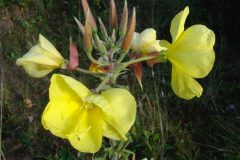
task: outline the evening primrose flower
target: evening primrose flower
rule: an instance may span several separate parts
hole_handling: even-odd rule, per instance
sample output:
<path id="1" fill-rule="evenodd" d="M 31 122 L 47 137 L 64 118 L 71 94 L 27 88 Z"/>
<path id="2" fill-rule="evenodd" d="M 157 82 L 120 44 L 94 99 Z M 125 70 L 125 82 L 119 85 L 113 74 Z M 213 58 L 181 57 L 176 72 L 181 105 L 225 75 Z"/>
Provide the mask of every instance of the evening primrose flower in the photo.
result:
<path id="1" fill-rule="evenodd" d="M 141 32 L 142 33 L 134 32 L 134 33 L 131 44 L 131 49 L 135 52 L 145 54 L 155 52 L 159 52 L 163 49 L 165 49 L 165 47 L 161 47 L 159 44 L 160 41 L 158 40 L 156 40 L 156 31 L 152 28 L 148 28 Z"/>
<path id="2" fill-rule="evenodd" d="M 42 118 L 43 127 L 54 135 L 69 140 L 72 146 L 76 149 L 81 152 L 95 153 L 100 149 L 103 136 L 115 140 L 125 140 L 127 139 L 125 135 L 134 123 L 136 114 L 136 103 L 134 98 L 128 90 L 116 88 L 107 89 L 100 94 L 94 94 L 86 87 L 81 83 L 70 77 L 59 74 L 54 74 L 51 79 L 51 84 L 49 90 L 50 101 L 44 111 Z"/>
<path id="3" fill-rule="evenodd" d="M 171 82 L 173 90 L 177 96 L 187 100 L 191 99 L 195 97 L 200 97 L 203 91 L 201 85 L 193 78 L 202 78 L 208 75 L 212 68 L 215 60 L 215 53 L 213 48 L 215 41 L 215 36 L 214 32 L 203 25 L 198 24 L 190 27 L 184 31 L 184 27 L 185 21 L 189 13 L 189 9 L 187 6 L 185 9 L 176 15 L 172 21 L 170 30 L 172 38 L 172 44 L 171 44 L 165 40 L 160 41 L 160 45 L 167 48 L 166 53 L 167 58 L 172 64 L 172 77 Z"/>
<path id="4" fill-rule="evenodd" d="M 23 67 L 27 73 L 31 76 L 36 78 L 40 78 L 45 76 L 53 70 L 57 68 L 60 68 L 64 61 L 63 57 L 61 55 L 53 45 L 52 43 L 48 41 L 45 37 L 40 34 L 39 35 L 39 43 L 34 46 L 22 57 L 17 59 L 16 64 Z"/>

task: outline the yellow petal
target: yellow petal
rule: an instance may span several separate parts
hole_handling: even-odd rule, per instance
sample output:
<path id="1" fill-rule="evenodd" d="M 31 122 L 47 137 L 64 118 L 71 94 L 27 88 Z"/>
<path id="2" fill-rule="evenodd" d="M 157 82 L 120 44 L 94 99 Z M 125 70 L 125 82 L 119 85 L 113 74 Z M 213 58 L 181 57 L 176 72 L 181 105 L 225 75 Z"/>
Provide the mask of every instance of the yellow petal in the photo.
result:
<path id="1" fill-rule="evenodd" d="M 105 120 L 103 122 L 103 131 L 105 135 L 111 135 L 106 137 L 116 140 L 125 140 L 127 139 L 123 132 L 125 131 L 120 131 L 120 129 L 117 130 L 110 125 L 113 125 L 114 127 L 115 123 L 108 124 L 108 122 L 113 121 L 114 117 L 111 117 L 115 114 L 114 113 L 112 109 L 112 108 L 109 103 L 102 95 L 91 94 L 84 98 L 84 102 L 87 102 L 89 104 L 93 104 L 100 109 L 104 112 L 102 112 Z M 117 127 L 117 124 L 116 125 Z"/>
<path id="2" fill-rule="evenodd" d="M 160 40 L 160 42 L 159 43 L 161 47 L 167 49 L 170 45 L 170 43 L 166 40 Z"/>
<path id="3" fill-rule="evenodd" d="M 90 71 L 94 73 L 102 73 L 106 72 L 105 69 L 97 64 L 93 63 L 92 62 L 89 68 L 89 72 Z"/>
<path id="4" fill-rule="evenodd" d="M 213 48 L 213 46 L 215 42 L 215 37 L 214 32 L 207 28 L 206 26 L 202 25 L 194 25 L 189 28 L 185 31 L 182 34 L 178 39 L 178 40 L 171 45 L 168 49 L 167 53 L 167 57 L 176 67 L 181 68 L 181 70 L 193 77 L 198 78 L 202 78 L 206 76 L 211 70 L 213 66 L 215 59 L 215 54 Z"/>
<path id="5" fill-rule="evenodd" d="M 111 139 L 121 141 L 125 141 L 127 140 L 127 136 L 126 138 L 125 134 L 121 133 L 123 132 L 119 130 L 120 129 L 116 127 L 116 126 L 111 119 L 113 119 L 107 115 L 105 115 L 105 120 L 104 120 L 102 125 L 103 133 L 104 136 Z"/>
<path id="6" fill-rule="evenodd" d="M 144 55 L 145 53 L 160 52 L 162 50 L 166 49 L 165 48 L 160 46 L 159 42 L 161 42 L 159 40 L 155 40 L 154 42 L 144 46 L 145 47 L 141 48 L 141 51 Z"/>
<path id="7" fill-rule="evenodd" d="M 81 110 L 81 114 L 79 116 L 77 124 L 72 133 L 68 135 L 67 136 L 70 142 L 73 147 L 81 152 L 95 153 L 96 152 L 100 149 L 102 141 L 102 127 L 101 110 L 97 108 L 93 108 L 88 110 L 84 109 Z"/>
<path id="8" fill-rule="evenodd" d="M 138 44 L 140 48 L 141 48 L 150 44 L 154 42 L 155 42 L 156 38 L 156 31 L 154 30 L 155 29 L 150 28 L 146 29 L 140 33 L 140 36 Z"/>
<path id="9" fill-rule="evenodd" d="M 42 47 L 41 44 L 37 44 L 30 49 L 28 53 L 27 53 L 22 57 L 18 59 L 17 58 L 16 64 L 19 65 L 23 66 L 27 73 L 31 76 L 36 78 L 40 78 L 45 76 L 54 69 L 56 68 L 60 68 L 64 60 L 61 56 L 56 56 L 55 54 L 51 53 Z M 40 36 L 39 39 L 39 41 L 43 41 L 43 40 L 40 39 L 44 39 L 44 38 Z M 44 42 L 48 44 L 46 45 L 49 45 L 48 42 Z"/>
<path id="10" fill-rule="evenodd" d="M 109 103 L 110 108 L 111 106 L 112 114 L 110 119 L 109 116 L 105 116 L 104 118 L 106 124 L 104 124 L 104 130 L 103 132 L 104 136 L 113 139 L 120 140 L 124 140 L 125 138 L 125 134 L 129 131 L 135 120 L 136 116 L 136 103 L 135 99 L 131 94 L 130 92 L 124 89 L 112 88 L 102 92 L 103 97 L 105 97 Z"/>
<path id="11" fill-rule="evenodd" d="M 47 40 L 43 35 L 39 34 L 39 42 L 41 47 L 52 54 L 59 58 L 63 59 L 63 58 L 59 52 L 57 50 L 52 43 Z"/>
<path id="12" fill-rule="evenodd" d="M 131 49 L 135 51 L 138 51 L 138 45 L 140 38 L 140 33 L 134 32 L 132 39 L 131 45 Z"/>
<path id="13" fill-rule="evenodd" d="M 177 14 L 173 19 L 171 23 L 171 27 L 170 30 L 172 38 L 172 43 L 175 42 L 180 35 L 184 30 L 184 27 L 185 21 L 189 13 L 189 8 L 187 7 L 185 7 L 185 9 Z"/>
<path id="14" fill-rule="evenodd" d="M 81 83 L 78 81 L 70 77 L 64 75 L 58 74 L 54 74 L 51 79 L 51 83 L 49 91 L 49 94 L 50 100 L 56 99 L 56 100 L 60 99 L 65 100 L 69 100 L 76 99 L 80 101 L 89 94 L 91 93 L 90 90 Z"/>
<path id="15" fill-rule="evenodd" d="M 25 62 L 34 63 L 36 64 L 45 66 L 51 68 L 56 68 L 60 67 L 60 66 L 62 62 L 58 60 L 60 59 L 55 60 L 55 59 L 45 55 L 48 53 L 43 49 L 42 49 L 40 45 L 35 45 L 35 46 L 31 48 L 29 52 L 24 55 L 23 57 L 18 59 L 16 63 L 18 65 L 24 65 Z"/>
<path id="16" fill-rule="evenodd" d="M 97 107 L 98 107 L 103 111 L 111 115 L 112 113 L 112 111 L 107 100 L 101 95 L 95 94 L 90 94 L 84 98 L 83 101 L 86 102 L 90 104 L 94 104 L 96 108 Z"/>
<path id="17" fill-rule="evenodd" d="M 47 106 L 43 114 L 42 119 L 42 123 L 44 127 L 44 128 L 49 130 L 55 135 L 60 137 L 65 138 L 65 135 L 71 133 L 78 119 L 80 110 L 80 106 L 79 105 L 83 103 L 81 99 L 87 95 L 83 94 L 88 94 L 90 91 L 83 85 L 79 82 L 70 77 L 58 74 L 54 74 L 51 79 L 51 84 L 49 90 L 50 97 L 50 101 Z M 78 93 L 81 92 L 81 94 Z"/>
<path id="18" fill-rule="evenodd" d="M 36 78 L 40 78 L 45 76 L 53 70 L 54 69 L 48 68 L 46 68 L 46 66 L 34 64 L 34 63 L 22 61 L 23 60 L 18 59 L 17 61 L 17 65 L 19 65 L 23 66 L 24 70 L 31 76 Z"/>
<path id="19" fill-rule="evenodd" d="M 203 91 L 202 87 L 201 86 L 195 79 L 188 75 L 183 72 L 173 65 L 172 68 L 172 77 L 171 82 L 172 88 L 175 94 L 180 97 L 184 99 L 189 100 L 195 97 L 200 97 Z"/>
<path id="20" fill-rule="evenodd" d="M 73 130 L 75 126 L 78 119 L 80 110 L 79 105 L 77 101 L 65 101 L 60 99 L 56 99 L 49 102 L 43 113 L 42 118 L 42 123 L 45 129 L 50 130 L 50 132 L 54 135 L 62 138 L 66 138 L 66 136 L 64 135 L 71 133 Z"/>

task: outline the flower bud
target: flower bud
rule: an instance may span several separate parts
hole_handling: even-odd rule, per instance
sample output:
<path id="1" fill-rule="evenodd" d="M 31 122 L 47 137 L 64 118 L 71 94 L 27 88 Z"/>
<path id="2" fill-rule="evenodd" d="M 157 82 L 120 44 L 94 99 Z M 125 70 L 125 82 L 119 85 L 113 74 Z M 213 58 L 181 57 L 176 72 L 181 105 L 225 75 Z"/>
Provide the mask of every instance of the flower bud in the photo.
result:
<path id="1" fill-rule="evenodd" d="M 115 2 L 114 0 L 110 0 L 109 13 L 109 22 L 112 29 L 116 29 L 117 27 L 117 14 Z"/>
<path id="2" fill-rule="evenodd" d="M 90 13 L 89 12 L 90 15 L 90 19 L 92 30 L 95 32 L 97 32 L 97 28 L 95 20 L 89 7 L 87 0 L 82 0 L 82 5 L 85 17 L 86 18 L 87 18 L 88 10 Z"/>
<path id="3" fill-rule="evenodd" d="M 134 7 L 132 15 L 130 24 L 127 32 L 123 41 L 122 45 L 121 50 L 123 53 L 127 53 L 129 50 L 131 46 L 131 43 L 133 35 L 135 30 L 136 24 L 136 16 L 135 7 Z"/>
<path id="4" fill-rule="evenodd" d="M 114 43 L 116 40 L 116 31 L 117 30 L 113 29 L 111 37 L 112 42 Z"/>
<path id="5" fill-rule="evenodd" d="M 155 52 L 159 52 L 166 49 L 166 48 L 159 45 L 160 41 L 156 39 L 156 31 L 152 28 L 148 28 L 146 29 L 140 33 L 134 32 L 134 33 L 131 44 L 131 49 L 136 52 L 143 54 L 145 54 Z"/>
<path id="6" fill-rule="evenodd" d="M 84 41 L 84 48 L 86 53 L 91 53 L 93 48 L 92 41 L 92 31 L 90 19 L 90 11 L 88 11 L 85 24 L 85 28 Z"/>
<path id="7" fill-rule="evenodd" d="M 64 59 L 54 46 L 43 36 L 40 33 L 39 35 L 39 43 L 34 46 L 22 57 L 17 59 L 16 64 L 23 67 L 27 73 L 31 76 L 36 78 L 40 78 L 45 76 L 53 70 L 57 68 L 60 68 L 64 62 Z"/>
<path id="8" fill-rule="evenodd" d="M 68 68 L 71 70 L 73 70 L 78 67 L 79 62 L 78 57 L 78 52 L 77 48 L 76 43 L 75 43 L 70 40 L 69 51 L 70 53 L 69 57 L 69 61 Z"/>
<path id="9" fill-rule="evenodd" d="M 119 32 L 120 37 L 126 36 L 125 35 L 127 31 L 128 17 L 128 16 L 127 1 L 125 0 L 125 2 L 122 14 L 121 19 L 120 25 Z"/>
<path id="10" fill-rule="evenodd" d="M 85 24 L 84 42 L 84 49 L 89 59 L 90 60 L 95 63 L 98 64 L 98 61 L 93 58 L 92 55 L 93 46 L 92 35 L 92 31 L 90 17 L 90 11 L 88 11 Z M 96 36 L 96 33 L 95 34 Z"/>
<path id="11" fill-rule="evenodd" d="M 101 33 L 102 33 L 105 40 L 107 41 L 108 37 L 108 34 L 106 28 L 101 19 L 102 18 L 97 19 L 99 20 L 100 27 Z"/>
<path id="12" fill-rule="evenodd" d="M 101 53 L 106 53 L 107 51 L 106 47 L 105 46 L 103 41 L 101 40 L 100 39 L 96 33 L 94 38 L 96 45 L 96 49 Z"/>

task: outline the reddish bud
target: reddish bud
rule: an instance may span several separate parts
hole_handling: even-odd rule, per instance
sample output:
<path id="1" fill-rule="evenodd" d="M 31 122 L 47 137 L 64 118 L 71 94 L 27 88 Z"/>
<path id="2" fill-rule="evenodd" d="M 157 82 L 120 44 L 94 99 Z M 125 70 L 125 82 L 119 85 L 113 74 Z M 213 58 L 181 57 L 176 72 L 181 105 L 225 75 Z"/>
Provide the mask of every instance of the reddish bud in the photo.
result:
<path id="1" fill-rule="evenodd" d="M 76 44 L 71 41 L 70 40 L 69 50 L 70 54 L 69 56 L 69 60 L 68 69 L 73 70 L 77 68 L 79 63 L 78 56 L 78 52 Z"/>
<path id="2" fill-rule="evenodd" d="M 90 19 L 90 11 L 88 11 L 86 18 L 85 27 L 84 42 L 84 48 L 86 53 L 91 53 L 92 51 L 93 46 L 92 43 L 92 31 Z"/>
<path id="3" fill-rule="evenodd" d="M 130 48 L 133 35 L 135 30 L 136 24 L 136 18 L 135 7 L 134 7 L 132 15 L 130 24 L 128 29 L 127 34 L 126 34 L 122 44 L 122 48 L 121 49 L 123 53 L 127 53 L 128 52 Z"/>
<path id="4" fill-rule="evenodd" d="M 117 14 L 115 2 L 114 0 L 110 0 L 109 13 L 109 22 L 112 29 L 116 29 L 117 27 Z"/>
<path id="5" fill-rule="evenodd" d="M 87 0 L 82 0 L 82 5 L 85 17 L 86 19 L 87 15 L 88 9 L 90 13 L 89 12 L 90 16 L 91 26 L 93 31 L 97 31 L 97 28 L 95 20 L 89 7 Z"/>

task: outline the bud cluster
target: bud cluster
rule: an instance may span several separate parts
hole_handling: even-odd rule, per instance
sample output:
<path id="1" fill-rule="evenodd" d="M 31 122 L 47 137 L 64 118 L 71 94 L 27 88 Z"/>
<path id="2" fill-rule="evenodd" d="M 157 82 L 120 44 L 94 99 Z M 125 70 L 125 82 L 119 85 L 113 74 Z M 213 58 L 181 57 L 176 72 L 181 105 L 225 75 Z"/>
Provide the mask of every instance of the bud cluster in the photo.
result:
<path id="1" fill-rule="evenodd" d="M 121 17 L 120 24 L 118 26 L 118 18 L 116 9 L 116 5 L 114 0 L 110 0 L 109 7 L 109 24 L 111 33 L 109 33 L 106 27 L 102 22 L 101 18 L 98 18 L 99 24 L 99 29 L 91 11 L 88 4 L 87 0 L 82 0 L 82 7 L 84 12 L 85 18 L 85 22 L 84 26 L 76 17 L 75 20 L 84 38 L 84 48 L 85 52 L 89 59 L 92 63 L 89 71 L 95 72 L 96 71 L 104 73 L 111 74 L 112 76 L 112 82 L 114 82 L 120 73 L 126 67 L 120 67 L 120 64 L 127 53 L 128 53 L 131 46 L 131 42 L 135 31 L 136 23 L 136 12 L 134 7 L 133 9 L 130 21 L 128 18 L 128 12 L 127 1 L 125 1 L 124 6 Z M 97 50 L 97 54 L 93 54 L 93 49 Z M 71 58 L 71 51 L 70 56 Z M 115 68 L 118 67 L 118 69 Z"/>

